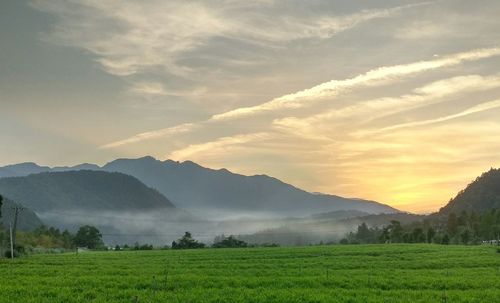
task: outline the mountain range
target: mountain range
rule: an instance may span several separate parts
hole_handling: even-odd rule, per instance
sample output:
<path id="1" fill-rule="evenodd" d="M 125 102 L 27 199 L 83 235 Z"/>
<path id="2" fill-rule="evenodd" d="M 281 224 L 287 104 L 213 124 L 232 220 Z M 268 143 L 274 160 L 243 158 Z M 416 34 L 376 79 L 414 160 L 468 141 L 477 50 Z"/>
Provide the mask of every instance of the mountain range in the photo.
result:
<path id="1" fill-rule="evenodd" d="M 136 159 L 117 159 L 101 167 L 93 164 L 83 164 L 71 167 L 56 167 L 52 168 L 31 163 L 24 163 L 0 168 L 0 193 L 7 198 L 2 209 L 4 213 L 4 225 L 12 219 L 12 205 L 22 205 L 27 207 L 20 216 L 19 229 L 30 230 L 43 223 L 60 228 L 68 228 L 73 231 L 80 225 L 89 223 L 102 229 L 106 243 L 132 243 L 136 241 L 158 244 L 165 244 L 181 235 L 186 230 L 192 231 L 201 241 L 211 241 L 216 234 L 239 234 L 246 240 L 258 242 L 275 242 L 287 245 L 314 243 L 340 238 L 363 221 L 371 226 L 381 226 L 393 219 L 405 223 L 432 218 L 446 218 L 450 212 L 472 211 L 481 212 L 500 207 L 500 170 L 494 168 L 483 174 L 470 184 L 438 212 L 429 216 L 421 216 L 401 212 L 386 205 L 371 201 L 307 192 L 266 175 L 246 176 L 233 173 L 225 169 L 216 170 L 203 167 L 193 162 L 160 161 L 150 157 Z"/>
<path id="2" fill-rule="evenodd" d="M 216 170 L 203 167 L 191 161 L 179 162 L 170 160 L 160 161 L 149 156 L 137 159 L 117 159 L 101 167 L 91 164 L 83 164 L 72 167 L 58 167 L 52 168 L 31 163 L 25 163 L 7 166 L 0 168 L 0 177 L 25 176 L 42 172 L 59 172 L 85 170 L 112 172 L 118 172 L 135 177 L 147 186 L 157 190 L 171 201 L 177 207 L 205 215 L 212 215 L 219 218 L 228 214 L 237 214 L 247 216 L 261 216 L 265 215 L 278 217 L 295 216 L 305 216 L 317 213 L 342 210 L 357 210 L 371 214 L 399 212 L 398 210 L 384 204 L 366 200 L 345 198 L 333 195 L 318 194 L 310 193 L 283 182 L 275 178 L 264 175 L 245 176 L 231 172 L 225 169 Z"/>

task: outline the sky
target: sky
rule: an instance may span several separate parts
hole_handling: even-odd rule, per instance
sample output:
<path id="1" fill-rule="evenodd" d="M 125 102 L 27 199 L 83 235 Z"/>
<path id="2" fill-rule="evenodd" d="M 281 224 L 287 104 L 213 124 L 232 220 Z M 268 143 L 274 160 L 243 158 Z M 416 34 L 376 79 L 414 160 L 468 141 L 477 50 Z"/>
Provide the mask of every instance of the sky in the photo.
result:
<path id="1" fill-rule="evenodd" d="M 0 165 L 30 161 L 49 166 L 70 165 L 86 162 L 102 164 L 117 158 L 151 155 L 158 159 L 191 160 L 208 167 L 223 168 L 242 174 L 268 174 L 306 190 L 376 200 L 403 210 L 423 213 L 437 210 L 482 172 L 500 164 L 500 2 L 494 0 L 376 1 L 292 1 L 257 0 L 253 1 L 219 0 L 205 1 L 25 0 L 2 0 L 0 7 Z"/>

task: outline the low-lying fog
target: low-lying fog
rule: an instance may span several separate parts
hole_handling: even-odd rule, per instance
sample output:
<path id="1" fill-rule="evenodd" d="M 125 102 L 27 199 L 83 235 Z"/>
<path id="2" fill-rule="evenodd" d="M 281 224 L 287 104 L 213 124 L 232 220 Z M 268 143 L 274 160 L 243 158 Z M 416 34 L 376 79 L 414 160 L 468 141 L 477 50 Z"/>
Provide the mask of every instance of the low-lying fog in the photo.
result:
<path id="1" fill-rule="evenodd" d="M 136 243 L 160 246 L 171 245 L 172 241 L 179 239 L 187 231 L 191 232 L 194 238 L 207 244 L 212 244 L 215 237 L 222 235 L 236 235 L 241 239 L 253 244 L 276 243 L 282 245 L 304 245 L 312 243 L 337 241 L 357 225 L 338 221 L 346 218 L 346 216 L 333 219 L 328 219 L 311 217 L 301 218 L 282 218 L 266 213 L 239 213 L 213 210 L 193 210 L 189 212 L 178 210 L 174 212 L 161 210 L 152 212 L 120 212 L 116 211 L 98 212 L 78 211 L 47 212 L 38 212 L 39 217 L 49 225 L 75 232 L 81 225 L 93 225 L 99 228 L 107 245 L 126 244 L 130 245 Z"/>

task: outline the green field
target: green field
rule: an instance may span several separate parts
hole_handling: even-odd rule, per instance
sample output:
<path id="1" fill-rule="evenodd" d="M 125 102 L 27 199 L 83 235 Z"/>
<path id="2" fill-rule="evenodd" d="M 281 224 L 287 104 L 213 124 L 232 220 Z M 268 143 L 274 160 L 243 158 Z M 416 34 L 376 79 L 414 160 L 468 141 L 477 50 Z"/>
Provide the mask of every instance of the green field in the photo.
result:
<path id="1" fill-rule="evenodd" d="M 0 259 L 0 302 L 191 302 L 500 302 L 500 255 L 493 246 L 459 246 L 413 245 L 401 245 L 318 246 L 312 247 L 277 248 L 222 249 L 110 252 L 93 252 L 82 254 L 38 255 L 13 261 Z"/>

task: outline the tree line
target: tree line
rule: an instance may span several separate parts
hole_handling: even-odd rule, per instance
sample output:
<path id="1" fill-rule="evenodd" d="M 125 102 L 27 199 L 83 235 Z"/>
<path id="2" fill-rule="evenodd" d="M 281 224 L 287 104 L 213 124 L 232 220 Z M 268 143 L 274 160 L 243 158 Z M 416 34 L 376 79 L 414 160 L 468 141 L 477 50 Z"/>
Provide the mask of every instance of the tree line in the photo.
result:
<path id="1" fill-rule="evenodd" d="M 16 231 L 16 244 L 14 248 L 14 255 L 35 253 L 40 248 L 51 250 L 49 249 L 72 250 L 78 247 L 85 247 L 91 249 L 103 249 L 105 248 L 100 231 L 95 227 L 87 225 L 80 227 L 77 232 L 73 234 L 66 230 L 62 231 L 56 228 L 43 225 L 30 232 L 24 231 Z M 9 231 L 0 225 L 0 245 L 4 247 L 9 247 L 10 237 Z M 11 257 L 10 248 L 5 252 L 5 256 Z"/>
<path id="2" fill-rule="evenodd" d="M 102 235 L 98 228 L 88 225 L 80 227 L 77 232 L 73 234 L 66 230 L 62 231 L 56 228 L 42 225 L 33 231 L 27 232 L 17 231 L 17 242 L 14 252 L 15 255 L 35 253 L 38 248 L 52 249 L 74 250 L 79 247 L 95 250 L 108 250 L 102 239 Z M 196 249 L 209 247 L 216 248 L 228 248 L 249 247 L 247 243 L 238 239 L 232 235 L 228 237 L 223 235 L 216 237 L 213 245 L 209 246 L 194 239 L 190 232 L 185 232 L 184 236 L 177 240 L 172 242 L 171 246 L 166 245 L 161 249 Z M 155 248 L 150 244 L 141 244 L 137 243 L 131 246 L 127 244 L 123 245 L 117 245 L 112 249 L 116 251 L 127 250 L 152 250 Z M 0 245 L 7 247 L 10 240 L 8 232 L 0 225 Z M 10 257 L 10 249 L 4 253 L 6 257 Z"/>
<path id="3" fill-rule="evenodd" d="M 494 209 L 480 214 L 473 211 L 463 211 L 458 215 L 451 211 L 447 216 L 435 214 L 422 221 L 403 225 L 398 221 L 394 220 L 384 227 L 369 227 L 364 222 L 358 226 L 356 231 L 350 233 L 340 241 L 341 244 L 388 243 L 426 243 L 449 244 L 479 244 L 485 241 L 497 242 L 500 238 L 500 209 Z"/>

